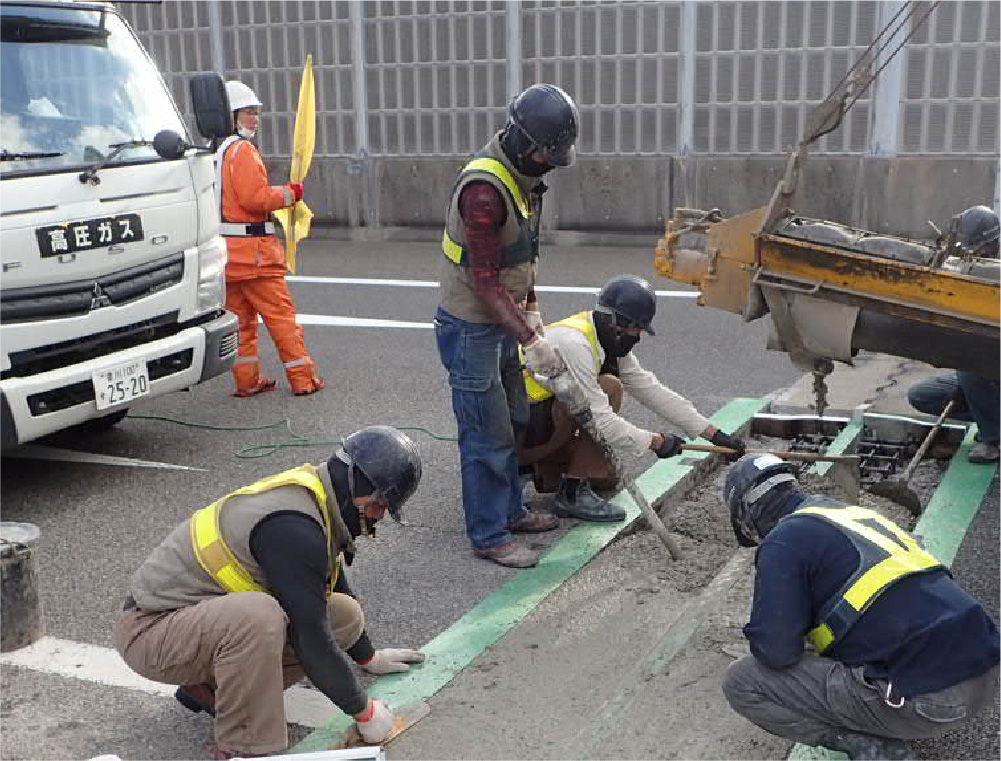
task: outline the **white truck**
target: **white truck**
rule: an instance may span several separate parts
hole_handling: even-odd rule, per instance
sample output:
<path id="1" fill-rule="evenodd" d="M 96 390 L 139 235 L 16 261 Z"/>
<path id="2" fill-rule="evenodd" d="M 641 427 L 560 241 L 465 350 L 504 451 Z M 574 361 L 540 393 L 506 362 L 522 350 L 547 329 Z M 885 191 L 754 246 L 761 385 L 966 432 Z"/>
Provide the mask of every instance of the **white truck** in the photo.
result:
<path id="1" fill-rule="evenodd" d="M 6 0 L 0 6 L 0 419 L 0 448 L 9 448 L 80 423 L 97 429 L 117 423 L 137 400 L 187 388 L 228 370 L 235 360 L 239 339 L 237 318 L 224 309 L 225 242 L 219 236 L 212 149 L 188 144 L 183 120 L 154 63 L 112 5 L 94 2 Z M 193 77 L 191 91 L 199 132 L 212 139 L 224 137 L 232 124 L 222 80 L 215 73 Z"/>

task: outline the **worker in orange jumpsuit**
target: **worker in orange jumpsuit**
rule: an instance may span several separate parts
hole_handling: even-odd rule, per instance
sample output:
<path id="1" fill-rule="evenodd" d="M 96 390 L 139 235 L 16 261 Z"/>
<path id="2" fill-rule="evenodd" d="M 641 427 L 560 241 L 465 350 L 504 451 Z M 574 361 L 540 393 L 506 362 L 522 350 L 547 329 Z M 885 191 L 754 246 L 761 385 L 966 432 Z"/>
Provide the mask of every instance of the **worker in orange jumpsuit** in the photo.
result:
<path id="1" fill-rule="evenodd" d="M 275 236 L 274 222 L 268 220 L 270 212 L 290 206 L 303 197 L 302 183 L 271 187 L 260 153 L 251 140 L 258 128 L 262 104 L 251 88 L 239 81 L 228 81 L 226 88 L 234 119 L 235 133 L 221 144 L 216 155 L 217 189 L 220 195 L 220 232 L 227 244 L 226 284 L 227 288 L 226 307 L 238 316 L 240 327 L 239 355 L 233 369 L 236 385 L 235 397 L 248 397 L 273 390 L 277 382 L 264 377 L 258 350 L 257 326 L 258 314 L 262 317 L 283 362 L 292 391 L 297 396 L 309 395 L 326 387 L 305 347 L 302 328 L 297 322 L 295 309 L 285 280 L 286 260 L 283 246 Z"/>

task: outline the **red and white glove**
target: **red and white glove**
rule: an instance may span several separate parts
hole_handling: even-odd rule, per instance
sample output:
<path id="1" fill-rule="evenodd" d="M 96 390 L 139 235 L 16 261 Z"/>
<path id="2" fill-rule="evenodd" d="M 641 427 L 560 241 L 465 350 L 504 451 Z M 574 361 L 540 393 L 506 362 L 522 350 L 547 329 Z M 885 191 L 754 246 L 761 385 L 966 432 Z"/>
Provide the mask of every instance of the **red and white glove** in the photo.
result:
<path id="1" fill-rule="evenodd" d="M 378 675 L 408 671 L 411 663 L 422 663 L 426 656 L 419 651 L 408 649 L 385 648 L 377 650 L 372 658 L 368 662 L 358 663 L 360 667 L 369 673 Z"/>
<path id="2" fill-rule="evenodd" d="M 395 716 L 386 704 L 381 701 L 370 699 L 366 711 L 355 716 L 357 726 L 360 734 L 364 741 L 373 745 L 378 745 L 387 740 L 395 724 Z"/>
<path id="3" fill-rule="evenodd" d="M 293 194 L 293 203 L 297 202 L 303 198 L 304 189 L 304 185 L 301 183 L 290 183 L 289 186 Z"/>

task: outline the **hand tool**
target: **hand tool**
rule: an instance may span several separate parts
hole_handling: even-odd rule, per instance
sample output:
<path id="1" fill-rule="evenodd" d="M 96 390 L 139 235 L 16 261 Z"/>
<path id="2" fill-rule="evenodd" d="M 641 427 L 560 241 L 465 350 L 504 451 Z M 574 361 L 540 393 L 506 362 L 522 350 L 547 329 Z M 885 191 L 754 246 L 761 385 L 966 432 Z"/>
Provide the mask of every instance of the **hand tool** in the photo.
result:
<path id="1" fill-rule="evenodd" d="M 887 479 L 875 484 L 868 489 L 871 493 L 888 498 L 907 508 L 913 515 L 917 516 L 921 515 L 922 508 L 919 497 L 907 484 L 914 470 L 930 446 L 934 438 L 940 429 L 945 419 L 951 411 L 956 402 L 955 397 L 948 401 L 941 413 L 900 477 Z"/>
<path id="2" fill-rule="evenodd" d="M 402 733 L 430 714 L 430 707 L 428 703 L 423 701 L 418 701 L 394 710 L 396 719 L 394 726 L 388 737 L 380 745 L 385 746 Z M 332 749 L 345 749 L 371 745 L 361 737 L 356 725 L 352 724 L 344 733 L 344 742 Z"/>
<path id="3" fill-rule="evenodd" d="M 811 453 L 788 451 L 779 451 L 752 449 L 746 449 L 745 454 L 770 454 L 783 459 L 816 462 L 822 461 L 827 462 L 843 462 L 854 463 L 860 460 L 859 455 L 827 455 Z M 682 450 L 702 451 L 725 454 L 739 454 L 738 450 L 714 445 L 692 444 L 684 444 Z"/>

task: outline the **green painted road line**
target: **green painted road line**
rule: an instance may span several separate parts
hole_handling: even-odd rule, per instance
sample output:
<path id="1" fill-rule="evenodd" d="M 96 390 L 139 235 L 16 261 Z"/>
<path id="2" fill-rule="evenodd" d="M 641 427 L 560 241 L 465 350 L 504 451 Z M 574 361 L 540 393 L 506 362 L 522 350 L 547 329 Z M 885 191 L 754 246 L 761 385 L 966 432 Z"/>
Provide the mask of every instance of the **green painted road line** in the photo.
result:
<path id="1" fill-rule="evenodd" d="M 957 451 L 953 456 L 940 484 L 934 493 L 912 533 L 921 537 L 925 546 L 938 560 L 947 565 L 952 564 L 967 531 L 978 511 L 998 468 L 997 464 L 978 464 L 969 462 L 968 455 L 974 444 L 976 426 L 971 426 Z M 787 757 L 792 761 L 805 761 L 815 759 L 825 759 L 835 761 L 848 758 L 845 754 L 805 745 L 795 744 Z"/>
<path id="2" fill-rule="evenodd" d="M 914 533 L 922 536 L 928 551 L 945 564 L 952 565 L 967 530 L 978 511 L 986 493 L 997 471 L 997 464 L 979 464 L 969 462 L 968 455 L 974 444 L 975 426 L 971 426 L 943 478 L 941 484 L 932 497 L 915 528 Z"/>
<path id="3" fill-rule="evenodd" d="M 509 631 L 544 599 L 597 554 L 639 516 L 639 508 L 624 489 L 610 501 L 627 509 L 626 522 L 611 524 L 580 523 L 544 554 L 537 567 L 519 571 L 505 584 L 488 595 L 450 627 L 420 649 L 429 657 L 424 664 L 405 673 L 383 676 L 367 691 L 370 697 L 386 701 L 390 706 L 400 707 L 432 697 L 480 654 Z M 652 502 L 660 498 L 691 471 L 693 466 L 681 464 L 679 457 L 655 463 L 636 480 L 645 498 Z M 323 727 L 314 731 L 287 752 L 300 753 L 324 750 L 343 741 L 343 732 L 354 722 L 347 714 L 339 713 Z M 711 417 L 713 425 L 731 431 L 738 429 L 768 404 L 762 400 L 738 398 L 733 400 Z M 705 459 L 707 452 L 685 452 L 686 459 Z"/>

